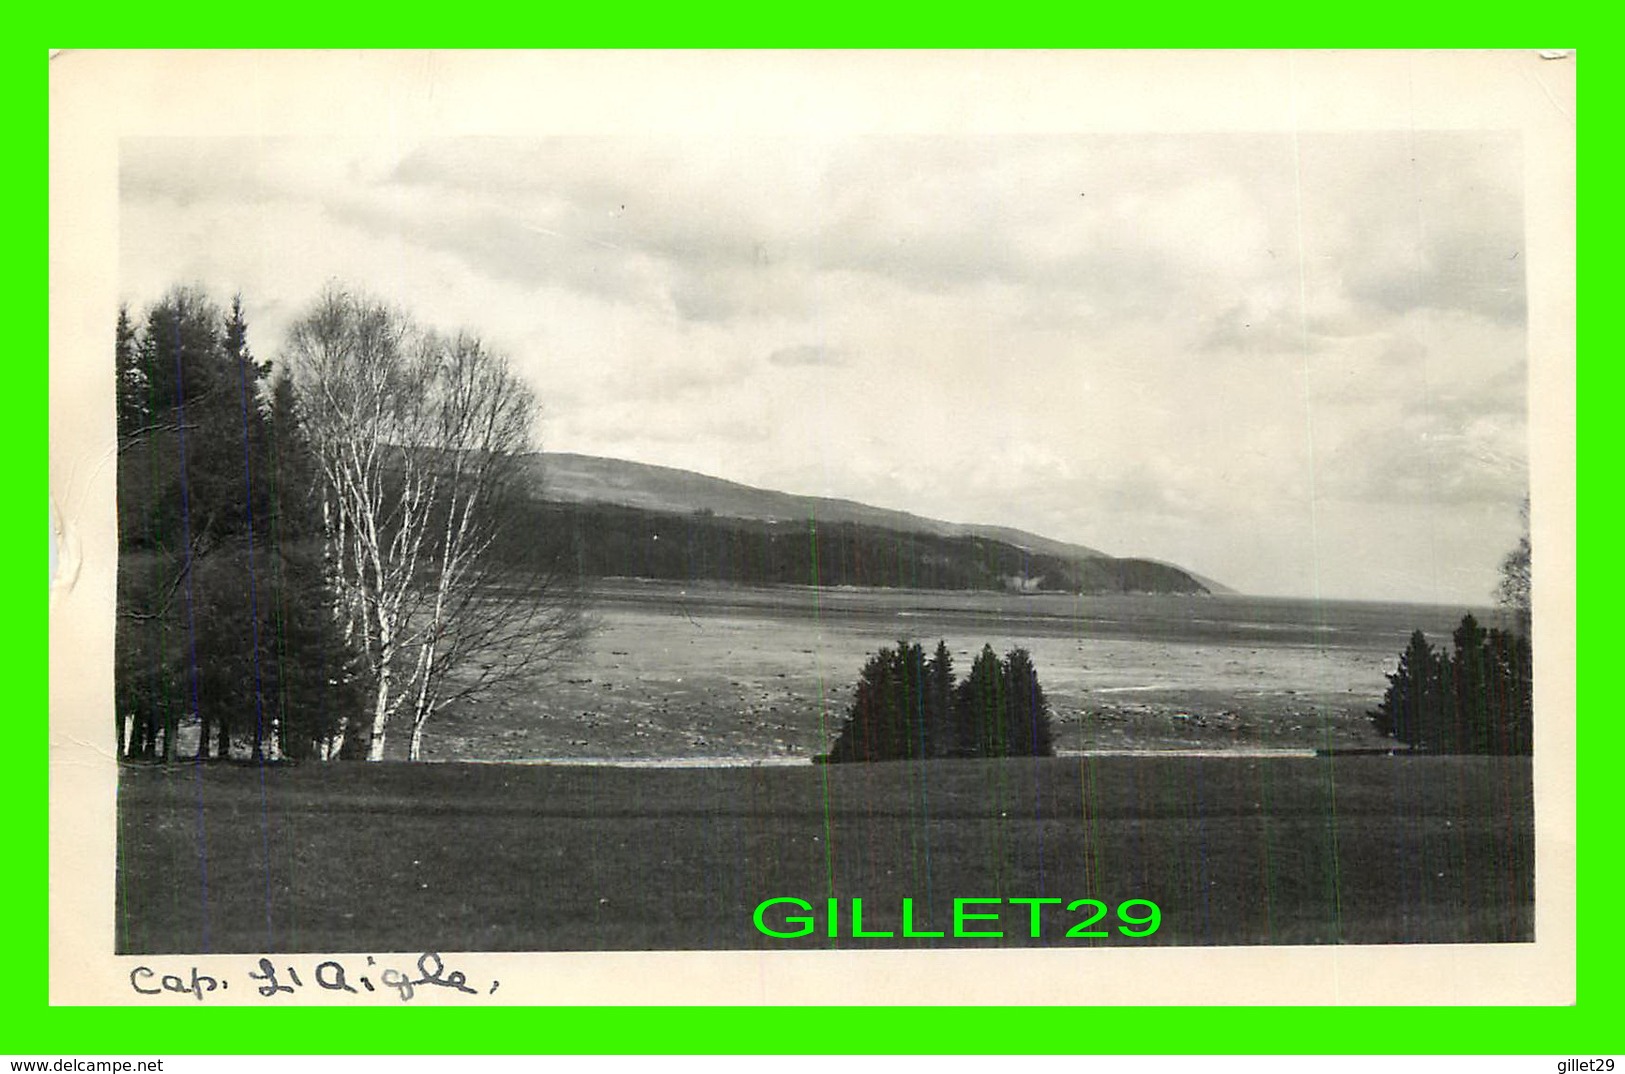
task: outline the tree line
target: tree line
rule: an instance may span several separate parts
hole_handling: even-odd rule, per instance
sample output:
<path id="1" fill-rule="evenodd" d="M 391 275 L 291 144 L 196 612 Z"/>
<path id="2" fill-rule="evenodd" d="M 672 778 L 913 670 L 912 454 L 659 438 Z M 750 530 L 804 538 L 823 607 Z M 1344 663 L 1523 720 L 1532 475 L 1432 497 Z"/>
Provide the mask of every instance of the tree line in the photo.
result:
<path id="1" fill-rule="evenodd" d="M 866 661 L 843 725 L 830 751 L 814 760 L 823 763 L 861 762 L 944 758 L 987 758 L 1054 755 L 1049 706 L 1028 651 L 1015 647 L 1002 659 L 986 644 L 963 681 L 955 682 L 952 656 L 943 640 L 928 659 L 919 644 L 902 641 L 894 648 L 883 647 Z"/>
<path id="2" fill-rule="evenodd" d="M 517 680 L 522 672 L 560 656 L 581 636 L 580 603 L 567 574 L 529 564 L 521 574 L 489 554 L 525 489 L 519 458 L 530 449 L 536 401 L 502 356 L 469 331 L 448 335 L 422 328 L 393 307 L 334 285 L 293 325 L 278 365 L 253 356 L 242 296 L 223 309 L 197 288 L 177 288 L 137 315 L 121 307 L 115 331 L 119 485 L 119 556 L 115 691 L 117 741 L 122 757 L 175 761 L 184 729 L 195 738 L 193 757 L 382 758 L 391 726 L 407 723 L 411 758 L 420 756 L 424 729 L 433 712 Z"/>
<path id="3" fill-rule="evenodd" d="M 1527 755 L 1533 752 L 1534 722 L 1530 587 L 1530 543 L 1527 532 L 1503 561 L 1497 593 L 1503 608 L 1510 613 L 1514 626 L 1485 628 L 1469 613 L 1452 633 L 1450 650 L 1436 649 L 1421 630 L 1414 631 L 1400 657 L 1379 706 L 1367 714 L 1377 732 L 1416 750 L 1440 753 Z M 1527 525 L 1528 507 L 1526 500 L 1523 513 Z"/>
<path id="4" fill-rule="evenodd" d="M 1378 733 L 1415 749 L 1441 753 L 1530 754 L 1533 747 L 1533 656 L 1528 636 L 1499 628 L 1484 629 L 1470 613 L 1453 632 L 1451 651 L 1436 650 L 1420 630 L 1414 632 L 1393 673 L 1381 703 L 1368 715 Z"/>
<path id="5" fill-rule="evenodd" d="M 518 562 L 552 559 L 560 541 L 570 540 L 577 569 L 588 577 L 629 576 L 676 580 L 710 579 L 741 585 L 810 585 L 961 590 L 1004 590 L 1027 586 L 1031 591 L 1079 593 L 1205 593 L 1205 586 L 1177 568 L 1147 560 L 1107 557 L 1073 559 L 1023 550 L 1015 545 L 978 536 L 949 536 L 893 530 L 854 522 L 799 523 L 718 516 L 706 511 L 681 513 L 602 503 L 563 503 L 538 500 L 520 507 L 527 523 L 513 527 L 496 554 Z"/>
<path id="6" fill-rule="evenodd" d="M 252 355 L 241 297 L 225 312 L 196 289 L 176 289 L 136 318 L 121 308 L 116 325 L 119 555 L 115 644 L 115 730 L 123 757 L 175 760 L 183 725 L 196 734 L 195 756 L 229 756 L 234 742 L 246 743 L 251 756 L 307 757 L 338 734 L 359 695 L 361 667 L 328 613 L 332 595 L 324 575 L 320 521 L 313 496 L 314 460 L 300 428 L 290 380 Z"/>

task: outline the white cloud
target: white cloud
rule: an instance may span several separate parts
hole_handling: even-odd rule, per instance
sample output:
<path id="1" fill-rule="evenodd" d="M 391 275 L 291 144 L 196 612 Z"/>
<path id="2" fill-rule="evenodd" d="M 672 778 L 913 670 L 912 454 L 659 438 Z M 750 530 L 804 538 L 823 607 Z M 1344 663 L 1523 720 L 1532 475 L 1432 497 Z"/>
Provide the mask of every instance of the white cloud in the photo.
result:
<path id="1" fill-rule="evenodd" d="M 1508 142 L 1473 134 L 1325 136 L 1083 137 L 459 141 L 395 148 L 232 139 L 128 142 L 121 187 L 121 289 L 137 305 L 179 281 L 245 293 L 258 352 L 273 357 L 286 326 L 330 278 L 391 299 L 430 325 L 473 327 L 512 355 L 544 400 L 546 446 L 695 468 L 734 480 L 864 500 L 938 516 L 1015 525 L 1112 551 L 1174 560 L 1248 591 L 1484 600 L 1527 482 L 1519 175 Z"/>

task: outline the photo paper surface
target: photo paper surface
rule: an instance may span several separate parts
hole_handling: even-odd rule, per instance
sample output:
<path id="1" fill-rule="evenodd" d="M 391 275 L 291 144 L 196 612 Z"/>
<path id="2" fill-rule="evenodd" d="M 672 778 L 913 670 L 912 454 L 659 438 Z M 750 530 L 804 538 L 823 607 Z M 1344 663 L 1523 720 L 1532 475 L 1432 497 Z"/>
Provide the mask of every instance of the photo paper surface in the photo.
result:
<path id="1" fill-rule="evenodd" d="M 52 1001 L 142 1003 L 1019 1002 L 1023 1003 L 1570 1002 L 1573 995 L 1573 64 L 1528 53 L 68 54 L 53 70 Z"/>

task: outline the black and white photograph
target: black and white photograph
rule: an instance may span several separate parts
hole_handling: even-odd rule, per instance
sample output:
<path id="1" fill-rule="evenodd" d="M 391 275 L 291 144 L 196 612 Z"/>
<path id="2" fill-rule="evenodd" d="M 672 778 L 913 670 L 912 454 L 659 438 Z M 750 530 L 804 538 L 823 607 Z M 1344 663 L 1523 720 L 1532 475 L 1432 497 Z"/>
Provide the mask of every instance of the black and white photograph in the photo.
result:
<path id="1" fill-rule="evenodd" d="M 107 268 L 76 326 L 91 344 L 51 368 L 93 383 L 112 526 L 101 574 L 108 697 L 74 724 L 107 771 L 109 955 L 138 957 L 424 953 L 435 978 L 454 953 L 821 953 L 974 951 L 1126 958 L 1148 948 L 1515 952 L 1564 936 L 1535 859 L 1573 841 L 1536 786 L 1573 764 L 1572 639 L 1572 429 L 1542 429 L 1539 384 L 1573 353 L 1534 342 L 1563 269 L 1529 224 L 1554 208 L 1524 120 L 1440 123 L 1414 86 L 1406 110 L 1349 123 L 1336 102 L 1421 68 L 1411 56 L 1162 55 L 1170 100 L 1288 88 L 1275 111 L 1109 111 L 1139 83 L 1105 55 L 649 55 L 644 93 L 696 101 L 705 61 L 720 99 L 756 82 L 783 123 L 696 105 L 685 123 L 562 121 L 520 75 L 583 71 L 585 57 L 384 56 L 370 111 L 344 103 L 366 57 L 198 57 L 198 85 L 305 64 L 299 104 L 332 99 L 334 116 L 243 111 L 227 123 L 120 128 L 100 205 Z M 1456 77 L 1491 103 L 1540 59 L 1534 53 L 1461 56 Z M 885 85 L 891 61 L 905 102 L 945 84 L 994 111 L 852 105 Z M 1082 96 L 1109 72 L 1120 87 L 1088 106 Z"/>

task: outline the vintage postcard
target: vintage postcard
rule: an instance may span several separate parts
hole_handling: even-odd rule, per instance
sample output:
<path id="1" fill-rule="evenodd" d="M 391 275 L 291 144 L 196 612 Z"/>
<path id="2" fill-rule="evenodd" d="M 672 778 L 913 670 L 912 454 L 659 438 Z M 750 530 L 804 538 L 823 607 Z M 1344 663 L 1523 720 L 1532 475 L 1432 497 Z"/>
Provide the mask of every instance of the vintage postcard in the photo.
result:
<path id="1" fill-rule="evenodd" d="M 52 1002 L 124 1004 L 973 1003 L 1568 1003 L 1574 1000 L 1574 55 L 1531 51 L 1336 53 L 59 53 L 52 71 L 51 631 Z"/>

